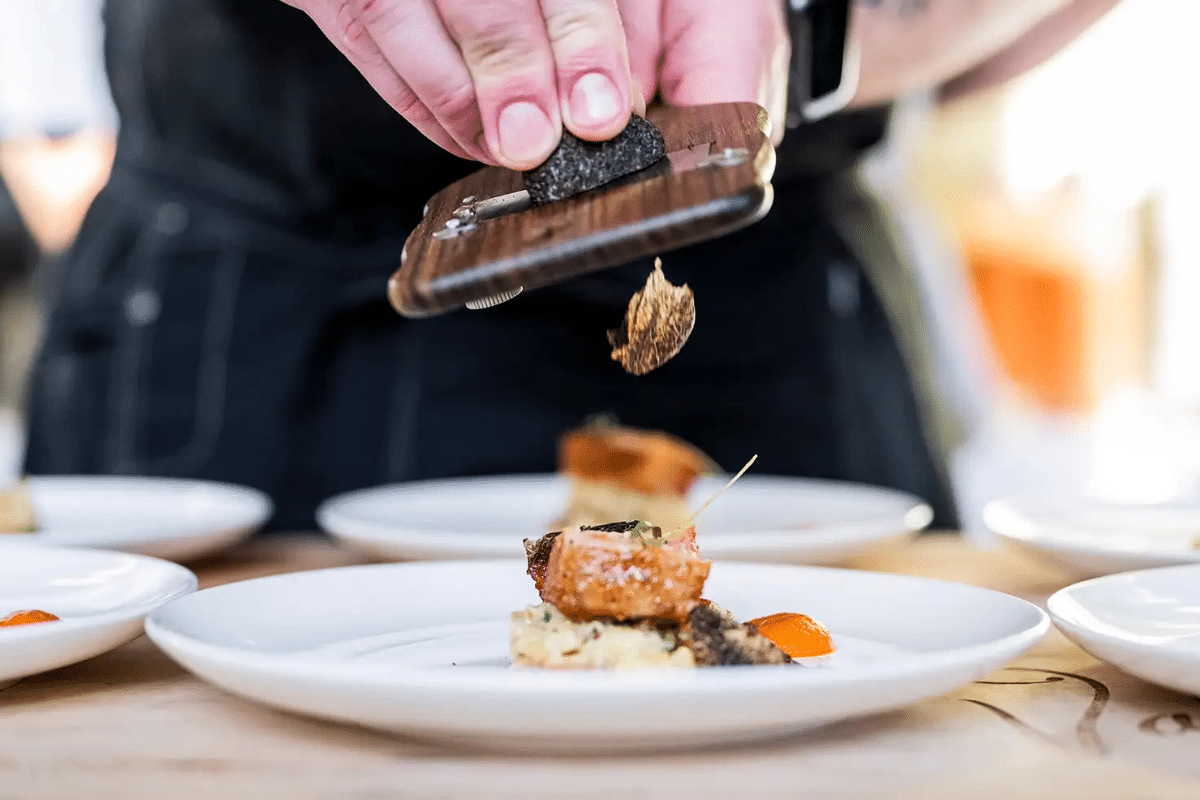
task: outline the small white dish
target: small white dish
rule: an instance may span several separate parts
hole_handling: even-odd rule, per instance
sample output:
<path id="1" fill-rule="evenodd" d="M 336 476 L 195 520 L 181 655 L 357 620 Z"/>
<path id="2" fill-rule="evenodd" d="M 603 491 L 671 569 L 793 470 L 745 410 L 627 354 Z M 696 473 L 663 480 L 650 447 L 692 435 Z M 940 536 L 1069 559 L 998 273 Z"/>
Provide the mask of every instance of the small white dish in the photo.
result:
<path id="1" fill-rule="evenodd" d="M 204 481 L 158 478 L 91 476 L 36 476 L 28 478 L 30 500 L 40 529 L 35 534 L 0 534 L 0 544 L 17 541 L 52 546 L 74 546 L 116 550 L 184 562 L 217 552 L 241 541 L 260 528 L 273 513 L 272 501 L 264 494 L 251 488 Z"/>
<path id="2" fill-rule="evenodd" d="M 61 618 L 56 621 L 0 628 L 0 685 L 6 685 L 18 679 L 85 660 L 133 640 L 141 634 L 145 616 L 162 603 L 196 590 L 197 579 L 189 570 L 171 562 L 130 554 L 74 548 L 55 548 L 14 544 L 0 548 L 0 618 L 21 610 L 43 610 Z"/>
<path id="3" fill-rule="evenodd" d="M 1200 550 L 1194 546 L 1200 535 L 1200 505 L 1170 504 L 1129 504 L 1074 497 L 1048 496 L 1021 496 L 990 502 L 983 510 L 984 524 L 1004 543 L 1054 564 L 1081 578 L 1093 577 L 1127 571 L 1200 562 Z"/>
<path id="4" fill-rule="evenodd" d="M 208 589 L 166 605 L 147 618 L 147 633 L 167 654 L 200 677 L 234 694 L 301 714 L 486 749 L 549 752 L 641 751 L 749 741 L 789 734 L 834 721 L 894 709 L 953 690 L 1000 667 L 1040 639 L 1049 624 L 1044 612 L 1029 603 L 995 591 L 919 578 L 824 568 L 718 562 L 712 568 L 705 594 L 744 620 L 784 610 L 809 614 L 829 627 L 838 650 L 823 667 L 788 665 L 666 670 L 556 672 L 509 667 L 508 626 L 511 613 L 539 600 L 521 560 L 369 565 L 276 576 Z"/>
<path id="5" fill-rule="evenodd" d="M 1056 592 L 1048 601 L 1048 610 L 1058 628 L 1069 638 L 1095 657 L 1137 677 L 1179 691 L 1200 696 L 1200 565 L 1187 565 L 1112 575 L 1079 583 Z"/>
<path id="6" fill-rule="evenodd" d="M 498 558 L 523 557 L 522 539 L 547 533 L 566 506 L 569 487 L 567 480 L 554 475 L 527 475 L 420 482 L 387 486 L 340 495 L 321 504 L 316 517 L 322 528 L 356 551 L 381 560 Z M 745 476 L 697 519 L 698 540 L 705 557 L 726 560 L 820 564 L 840 564 L 882 543 L 906 538 L 930 524 L 932 509 L 917 498 L 892 490 L 855 484 L 773 476 Z M 726 479 L 701 478 L 688 497 L 694 509 L 725 485 Z"/>

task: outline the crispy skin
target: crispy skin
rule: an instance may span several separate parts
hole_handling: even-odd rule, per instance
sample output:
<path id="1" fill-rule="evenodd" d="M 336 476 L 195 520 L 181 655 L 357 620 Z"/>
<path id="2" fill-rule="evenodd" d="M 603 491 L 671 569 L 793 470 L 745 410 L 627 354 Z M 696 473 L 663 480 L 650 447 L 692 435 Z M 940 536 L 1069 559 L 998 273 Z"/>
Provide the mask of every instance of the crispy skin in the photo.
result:
<path id="1" fill-rule="evenodd" d="M 539 594 L 542 592 L 549 561 L 553 546 L 561 532 L 557 531 L 546 534 L 537 541 L 526 539 L 523 542 L 527 557 L 527 572 L 534 581 Z M 596 531 L 627 534 L 637 527 L 639 521 L 629 521 L 609 523 L 593 526 L 584 526 L 582 530 Z"/>
<path id="2" fill-rule="evenodd" d="M 690 547 L 643 543 L 630 539 L 628 534 L 593 530 L 568 529 L 554 540 L 540 595 L 571 620 L 578 622 L 600 619 L 628 620 L 651 619 L 683 623 L 699 601 L 710 566 Z"/>
<path id="3" fill-rule="evenodd" d="M 541 594 L 543 587 L 550 556 L 555 540 L 559 537 L 559 532 L 551 532 L 536 540 L 525 539 L 523 542 L 527 557 L 527 572 L 533 580 L 537 591 Z"/>

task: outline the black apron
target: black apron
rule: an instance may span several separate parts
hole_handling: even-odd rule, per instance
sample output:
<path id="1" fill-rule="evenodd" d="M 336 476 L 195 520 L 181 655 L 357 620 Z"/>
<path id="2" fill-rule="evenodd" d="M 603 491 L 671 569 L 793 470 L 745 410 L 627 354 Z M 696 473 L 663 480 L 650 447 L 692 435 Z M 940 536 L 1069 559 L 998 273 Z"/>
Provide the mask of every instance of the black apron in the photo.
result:
<path id="1" fill-rule="evenodd" d="M 886 108 L 846 114 L 789 137 L 780 153 L 774 209 L 762 222 L 736 235 L 663 256 L 667 274 L 695 289 L 698 325 L 679 357 L 645 378 L 626 375 L 610 358 L 606 336 L 647 274 L 649 263 L 633 264 L 527 294 L 493 309 L 415 321 L 400 319 L 385 302 L 385 283 L 428 196 L 474 168 L 428 143 L 388 108 L 302 14 L 275 0 L 109 0 L 106 12 L 109 74 L 122 123 L 114 172 L 90 211 L 71 256 L 62 266 L 45 345 L 34 373 L 27 469 L 32 473 L 104 473 L 189 476 L 238 482 L 266 490 L 279 506 L 273 528 L 312 527 L 315 504 L 337 492 L 393 481 L 554 469 L 556 438 L 591 414 L 610 412 L 626 424 L 665 429 L 692 441 L 730 470 L 758 453 L 756 472 L 852 480 L 904 489 L 930 501 L 942 526 L 956 522 L 941 458 L 934 456 L 911 382 L 886 314 L 850 238 L 887 237 L 861 214 L 851 237 L 837 224 L 846 200 L 867 202 L 852 179 L 854 163 L 885 132 Z"/>

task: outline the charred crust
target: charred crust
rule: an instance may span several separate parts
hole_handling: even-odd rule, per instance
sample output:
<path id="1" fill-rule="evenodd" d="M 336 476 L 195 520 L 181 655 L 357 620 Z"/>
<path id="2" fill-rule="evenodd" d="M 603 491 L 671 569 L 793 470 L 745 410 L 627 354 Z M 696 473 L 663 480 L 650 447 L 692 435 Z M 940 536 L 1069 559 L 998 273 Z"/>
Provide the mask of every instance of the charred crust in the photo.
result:
<path id="1" fill-rule="evenodd" d="M 527 557 L 527 572 L 533 580 L 540 595 L 543 587 L 550 558 L 554 544 L 561 532 L 551 532 L 536 540 L 523 539 L 523 543 Z"/>

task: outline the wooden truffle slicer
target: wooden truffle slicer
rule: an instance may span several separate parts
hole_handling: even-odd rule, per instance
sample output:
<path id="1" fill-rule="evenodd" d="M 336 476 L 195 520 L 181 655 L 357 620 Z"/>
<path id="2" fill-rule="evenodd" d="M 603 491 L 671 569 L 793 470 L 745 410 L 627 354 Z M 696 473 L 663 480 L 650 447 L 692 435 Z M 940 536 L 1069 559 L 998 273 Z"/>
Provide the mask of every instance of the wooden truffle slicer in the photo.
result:
<path id="1" fill-rule="evenodd" d="M 530 290 L 728 234 L 760 219 L 771 207 L 774 158 L 765 110 L 750 102 L 652 110 L 648 116 L 663 134 L 668 156 L 656 165 L 575 197 L 535 206 L 531 202 L 521 173 L 488 166 L 447 187 L 429 200 L 423 219 L 407 240 L 399 268 L 389 281 L 389 299 L 406 318 L 432 316 L 465 307 L 479 309 L 495 305 Z"/>

